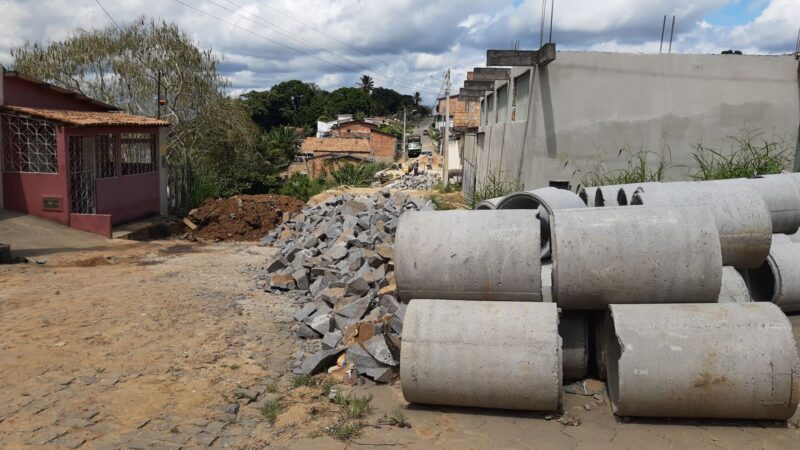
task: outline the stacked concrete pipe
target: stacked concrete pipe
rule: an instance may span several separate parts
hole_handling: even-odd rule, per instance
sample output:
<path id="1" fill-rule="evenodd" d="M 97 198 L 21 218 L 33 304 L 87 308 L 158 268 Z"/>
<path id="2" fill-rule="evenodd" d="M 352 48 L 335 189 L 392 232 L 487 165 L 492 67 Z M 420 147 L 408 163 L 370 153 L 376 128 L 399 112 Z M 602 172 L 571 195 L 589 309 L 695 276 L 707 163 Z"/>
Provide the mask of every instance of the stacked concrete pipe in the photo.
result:
<path id="1" fill-rule="evenodd" d="M 412 300 L 405 314 L 400 369 L 403 396 L 410 402 L 445 405 L 541 411 L 553 411 L 559 408 L 562 383 L 560 338 L 558 332 L 558 311 L 554 304 L 522 302 L 482 302 L 426 300 Z"/>
<path id="2" fill-rule="evenodd" d="M 406 212 L 401 216 L 396 232 L 394 260 L 398 294 L 402 300 L 435 298 L 461 300 L 522 301 L 541 301 L 540 229 L 535 210 L 454 211 Z"/>
<path id="3" fill-rule="evenodd" d="M 695 183 L 677 185 L 668 190 L 662 184 L 655 192 L 638 190 L 634 195 L 631 204 L 651 207 L 692 206 L 708 208 L 713 214 L 720 240 L 723 264 L 740 268 L 756 268 L 762 264 L 769 252 L 772 235 L 772 225 L 771 218 L 767 205 L 761 196 L 754 190 L 742 188 L 721 188 L 715 185 L 706 185 Z"/>
<path id="4" fill-rule="evenodd" d="M 707 208 L 653 208 L 643 207 L 590 208 L 555 211 L 552 218 L 553 254 L 553 299 L 563 310 L 600 310 L 613 303 L 651 303 L 716 302 L 720 294 L 722 266 L 719 238 L 713 215 Z"/>
<path id="5" fill-rule="evenodd" d="M 703 182 L 728 188 L 742 187 L 752 189 L 762 196 L 770 212 L 773 233 L 794 234 L 800 227 L 800 188 L 793 177 L 776 175 L 745 179 L 718 180 Z"/>
<path id="6" fill-rule="evenodd" d="M 623 416 L 786 420 L 793 415 L 800 399 L 800 378 L 798 354 L 789 321 L 776 305 L 768 303 L 748 303 L 744 304 L 709 304 L 611 305 L 607 320 L 607 369 L 609 394 L 615 414 Z"/>
<path id="7" fill-rule="evenodd" d="M 748 277 L 753 300 L 760 302 L 772 302 L 785 312 L 800 312 L 800 243 L 774 243 L 768 257 L 762 266 L 758 269 L 748 270 Z"/>
<path id="8" fill-rule="evenodd" d="M 722 279 L 720 292 L 717 303 L 746 303 L 752 301 L 749 289 L 744 278 L 736 268 L 729 266 L 722 267 Z"/>
<path id="9" fill-rule="evenodd" d="M 596 187 L 581 187 L 578 193 L 578 195 L 585 204 L 590 207 L 595 207 L 596 196 L 598 188 Z"/>
<path id="10" fill-rule="evenodd" d="M 539 211 L 539 221 L 541 228 L 541 259 L 548 259 L 551 254 L 550 240 L 551 242 L 550 217 L 554 211 L 562 209 L 580 208 L 587 207 L 579 196 L 570 191 L 551 187 L 509 194 L 500 201 L 497 206 L 498 210 L 530 209 Z"/>
<path id="11" fill-rule="evenodd" d="M 504 197 L 498 197 L 482 201 L 475 206 L 475 210 L 492 210 L 497 209 L 497 206 Z"/>
<path id="12" fill-rule="evenodd" d="M 559 331 L 562 341 L 562 356 L 563 380 L 580 380 L 584 378 L 588 372 L 589 354 L 589 348 L 588 344 L 589 336 L 589 324 L 587 313 L 582 311 L 568 311 L 561 314 L 559 321 Z"/>

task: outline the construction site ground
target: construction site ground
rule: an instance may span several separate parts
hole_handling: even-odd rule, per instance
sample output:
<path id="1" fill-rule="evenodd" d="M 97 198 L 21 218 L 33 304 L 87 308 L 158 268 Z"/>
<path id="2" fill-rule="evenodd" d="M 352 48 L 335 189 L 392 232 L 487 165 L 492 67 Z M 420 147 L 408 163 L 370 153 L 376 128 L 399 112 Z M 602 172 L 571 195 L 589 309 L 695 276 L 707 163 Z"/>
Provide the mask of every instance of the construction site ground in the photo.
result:
<path id="1" fill-rule="evenodd" d="M 611 413 L 607 398 L 565 394 L 564 417 L 520 412 L 410 405 L 403 400 L 400 384 L 378 385 L 370 383 L 352 388 L 359 395 L 372 395 L 372 412 L 365 417 L 363 434 L 346 443 L 326 435 L 325 427 L 336 419 L 337 409 L 314 387 L 293 388 L 290 359 L 303 346 L 292 330 L 295 307 L 287 298 L 259 290 L 256 279 L 277 249 L 242 242 L 206 244 L 172 241 L 140 243 L 107 241 L 107 246 L 43 255 L 38 263 L 0 266 L 0 446 L 4 448 L 172 448 L 204 446 L 223 448 L 362 448 L 395 446 L 404 448 L 657 449 L 796 449 L 800 440 L 797 413 L 789 425 L 768 422 L 651 420 L 621 421 Z M 283 396 L 286 407 L 273 424 L 258 409 L 264 400 Z M 411 428 L 378 424 L 381 418 L 400 409 Z M 259 395 L 256 402 L 248 405 L 235 398 L 237 387 Z M 800 315 L 791 318 L 796 336 L 800 337 Z"/>

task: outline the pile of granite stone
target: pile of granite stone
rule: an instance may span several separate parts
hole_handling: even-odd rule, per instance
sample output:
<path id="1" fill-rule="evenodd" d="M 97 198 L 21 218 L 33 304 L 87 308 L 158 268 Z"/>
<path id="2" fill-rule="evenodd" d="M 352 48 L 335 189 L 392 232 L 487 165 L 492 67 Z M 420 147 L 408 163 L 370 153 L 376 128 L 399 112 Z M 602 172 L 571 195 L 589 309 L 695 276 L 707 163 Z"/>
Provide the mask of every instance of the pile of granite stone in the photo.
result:
<path id="1" fill-rule="evenodd" d="M 426 200 L 384 189 L 377 193 L 365 196 L 337 195 L 315 206 L 308 206 L 262 239 L 262 244 L 280 248 L 279 256 L 267 266 L 267 290 L 294 297 L 299 308 L 294 315 L 299 336 L 307 340 L 309 351 L 295 355 L 294 373 L 313 374 L 337 365 L 380 382 L 387 382 L 397 374 L 402 323 L 406 305 L 397 300 L 393 260 L 394 234 L 401 214 L 408 210 L 433 210 L 433 205 Z"/>
<path id="2" fill-rule="evenodd" d="M 440 181 L 441 177 L 438 172 L 426 171 L 417 175 L 407 174 L 386 186 L 387 188 L 399 190 L 431 190 Z"/>

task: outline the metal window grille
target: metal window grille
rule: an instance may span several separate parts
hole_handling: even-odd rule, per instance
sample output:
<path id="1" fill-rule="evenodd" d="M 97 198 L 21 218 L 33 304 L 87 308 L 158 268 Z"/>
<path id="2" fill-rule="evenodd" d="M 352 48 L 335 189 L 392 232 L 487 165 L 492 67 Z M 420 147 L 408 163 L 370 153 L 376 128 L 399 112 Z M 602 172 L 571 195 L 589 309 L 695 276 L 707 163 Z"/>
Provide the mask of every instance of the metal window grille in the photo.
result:
<path id="1" fill-rule="evenodd" d="M 49 173 L 57 173 L 57 157 L 56 128 L 54 124 L 46 121 L 3 113 L 0 117 L 0 127 L 2 127 L 2 149 L 4 161 L 4 170 L 8 172 Z"/>
<path id="2" fill-rule="evenodd" d="M 94 146 L 95 150 L 96 178 L 100 179 L 105 178 L 111 178 L 116 176 L 116 152 L 114 135 L 96 135 Z"/>
<path id="3" fill-rule="evenodd" d="M 95 152 L 91 151 L 91 148 L 85 148 L 83 144 L 87 138 L 79 136 L 71 136 L 68 143 L 70 174 L 71 213 L 93 214 L 96 213 L 95 197 Z"/>
<path id="4" fill-rule="evenodd" d="M 155 139 L 153 134 L 146 134 L 139 133 L 135 134 L 122 134 L 121 142 L 122 164 L 122 175 L 131 175 L 155 172 L 156 168 L 155 145 Z"/>

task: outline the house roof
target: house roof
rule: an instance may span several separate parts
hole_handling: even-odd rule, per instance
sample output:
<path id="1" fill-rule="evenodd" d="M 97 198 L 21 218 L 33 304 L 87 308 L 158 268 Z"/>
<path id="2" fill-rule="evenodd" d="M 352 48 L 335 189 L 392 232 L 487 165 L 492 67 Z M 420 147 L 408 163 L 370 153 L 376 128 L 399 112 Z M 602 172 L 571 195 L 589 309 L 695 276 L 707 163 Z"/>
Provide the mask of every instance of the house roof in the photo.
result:
<path id="1" fill-rule="evenodd" d="M 170 122 L 148 117 L 129 114 L 118 112 L 98 112 L 44 109 L 7 105 L 1 105 L 0 109 L 9 111 L 42 119 L 49 120 L 73 126 L 169 126 Z"/>
<path id="2" fill-rule="evenodd" d="M 85 101 L 109 110 L 117 111 L 120 109 L 115 106 L 86 96 L 78 92 L 63 88 L 35 78 L 25 75 L 15 71 L 10 71 L 6 70 L 0 66 L 0 71 L 4 77 L 15 77 L 32 83 L 37 84 L 59 93 L 71 96 L 79 100 Z"/>

